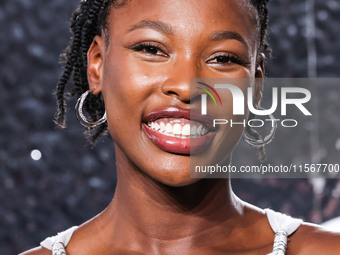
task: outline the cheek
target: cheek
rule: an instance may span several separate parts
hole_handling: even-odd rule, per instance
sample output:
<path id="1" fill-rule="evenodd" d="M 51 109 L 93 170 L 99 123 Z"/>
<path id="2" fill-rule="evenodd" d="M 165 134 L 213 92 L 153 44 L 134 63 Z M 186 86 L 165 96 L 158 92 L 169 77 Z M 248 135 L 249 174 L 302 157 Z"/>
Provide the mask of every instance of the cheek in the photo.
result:
<path id="1" fill-rule="evenodd" d="M 135 71 L 133 66 L 129 65 L 129 62 L 118 56 L 114 57 L 108 54 L 108 58 L 103 67 L 103 74 L 102 93 L 104 98 L 108 121 L 109 130 L 112 137 L 118 144 L 121 139 L 127 139 L 124 136 L 125 133 L 132 133 L 130 132 L 123 132 L 133 129 L 131 128 L 140 128 L 140 114 L 138 114 L 138 109 L 141 105 L 142 100 L 146 93 L 145 90 L 146 86 L 143 86 L 140 82 L 139 74 Z"/>
<path id="2" fill-rule="evenodd" d="M 249 87 L 255 87 L 254 79 L 242 79 L 251 76 L 246 76 L 248 72 L 244 69 L 239 72 L 241 79 L 227 79 L 220 83 L 231 84 L 241 90 L 243 97 L 238 96 L 236 100 L 236 94 L 233 95 L 229 89 L 225 88 L 221 88 L 215 89 L 220 96 L 224 106 L 215 106 L 211 99 L 208 105 L 208 112 L 213 118 L 219 120 L 217 127 L 219 128 L 213 143 L 204 154 L 199 157 L 191 157 L 191 166 L 208 166 L 220 164 L 230 157 L 231 154 L 241 137 L 247 123 L 249 113 L 247 99 L 247 91 Z M 234 114 L 234 109 L 239 110 L 243 106 L 244 110 L 242 114 Z"/>
<path id="3" fill-rule="evenodd" d="M 247 93 L 249 88 L 254 86 L 254 78 L 250 79 L 242 79 L 238 80 L 234 83 L 242 92 L 244 98 L 239 98 L 233 97 L 229 92 L 228 96 L 229 100 L 226 101 L 227 103 L 225 114 L 226 114 L 226 118 L 228 122 L 224 129 L 224 133 L 221 138 L 223 142 L 222 149 L 224 146 L 226 150 L 232 150 L 236 145 L 241 137 L 244 130 L 246 126 L 249 115 L 248 102 L 247 104 L 248 98 Z M 238 110 L 243 106 L 243 114 L 237 113 L 237 114 L 233 111 Z M 237 101 L 236 105 L 233 103 Z"/>
<path id="4" fill-rule="evenodd" d="M 160 101 L 160 85 L 165 76 L 160 73 L 158 68 L 158 72 L 154 69 L 144 64 L 123 50 L 112 52 L 108 52 L 103 67 L 102 93 L 103 93 L 108 120 L 107 119 L 110 133 L 115 142 L 123 147 L 124 142 L 133 143 L 133 139 L 139 139 L 142 127 L 142 117 L 146 112 L 150 106 Z"/>
<path id="5" fill-rule="evenodd" d="M 150 87 L 150 82 L 145 80 L 145 74 L 144 70 L 140 70 L 136 64 L 128 58 L 124 57 L 122 53 L 116 52 L 109 52 L 106 59 L 103 69 L 103 93 L 107 110 L 108 112 L 112 112 L 116 117 L 134 113 L 136 109 L 135 107 L 139 105 L 144 97 L 149 93 Z"/>
<path id="6" fill-rule="evenodd" d="M 111 102 L 111 100 L 107 100 L 107 107 L 111 104 L 117 103 L 121 106 L 133 108 L 134 106 L 138 105 L 154 92 L 159 86 L 164 78 L 160 71 L 160 68 L 153 68 L 148 65 L 142 63 L 142 61 L 137 60 L 132 56 L 123 51 L 110 53 L 108 61 L 105 62 L 104 68 L 103 91 L 104 96 L 109 94 L 111 98 L 115 98 L 115 102 Z"/>

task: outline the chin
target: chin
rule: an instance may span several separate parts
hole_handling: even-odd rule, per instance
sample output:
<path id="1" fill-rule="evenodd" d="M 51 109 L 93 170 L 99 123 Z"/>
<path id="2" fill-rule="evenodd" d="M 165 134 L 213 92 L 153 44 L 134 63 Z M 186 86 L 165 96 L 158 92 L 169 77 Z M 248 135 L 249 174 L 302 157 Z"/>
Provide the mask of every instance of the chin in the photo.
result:
<path id="1" fill-rule="evenodd" d="M 191 157 L 187 156 L 173 155 L 173 157 L 167 159 L 165 164 L 159 165 L 157 168 L 153 167 L 145 171 L 145 173 L 155 180 L 165 185 L 173 187 L 181 187 L 189 185 L 197 182 L 201 179 L 197 178 L 191 178 L 190 173 L 190 164 L 188 160 Z M 178 167 L 172 167 L 173 164 Z M 181 159 L 179 161 L 178 157 Z M 173 159 L 176 158 L 177 160 Z"/>
<path id="2" fill-rule="evenodd" d="M 170 177 L 162 178 L 158 178 L 157 180 L 161 183 L 168 186 L 173 187 L 184 187 L 195 183 L 199 181 L 201 179 L 197 178 L 191 178 L 189 173 L 189 176 L 178 176 L 178 175 L 168 178 Z"/>

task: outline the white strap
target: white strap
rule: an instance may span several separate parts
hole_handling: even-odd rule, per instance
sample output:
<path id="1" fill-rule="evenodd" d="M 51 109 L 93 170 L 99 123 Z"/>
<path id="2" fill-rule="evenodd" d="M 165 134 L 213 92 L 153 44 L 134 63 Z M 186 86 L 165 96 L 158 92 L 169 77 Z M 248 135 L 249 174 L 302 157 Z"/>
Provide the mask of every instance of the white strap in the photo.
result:
<path id="1" fill-rule="evenodd" d="M 288 240 L 288 236 L 289 236 L 295 232 L 303 222 L 301 219 L 296 219 L 291 217 L 274 211 L 270 209 L 265 209 L 265 212 L 269 221 L 270 225 L 272 229 L 275 233 L 275 237 L 274 241 L 273 250 L 269 255 L 285 255 Z"/>
<path id="2" fill-rule="evenodd" d="M 78 227 L 76 226 L 73 227 L 65 231 L 59 233 L 55 236 L 47 238 L 39 244 L 43 247 L 47 249 L 51 250 L 53 255 L 66 255 L 65 247 L 67 246 L 74 232 Z"/>

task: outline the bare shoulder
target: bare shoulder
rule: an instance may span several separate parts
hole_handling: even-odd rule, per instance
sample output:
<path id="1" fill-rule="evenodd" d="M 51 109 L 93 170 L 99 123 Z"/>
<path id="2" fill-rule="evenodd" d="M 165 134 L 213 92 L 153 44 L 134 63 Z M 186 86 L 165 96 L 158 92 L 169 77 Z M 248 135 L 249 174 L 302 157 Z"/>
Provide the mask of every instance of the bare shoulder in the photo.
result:
<path id="1" fill-rule="evenodd" d="M 51 255 L 52 253 L 51 251 L 42 247 L 38 247 L 33 249 L 32 249 L 28 251 L 18 254 L 20 255 Z"/>
<path id="2" fill-rule="evenodd" d="M 340 254 L 340 232 L 332 232 L 320 226 L 313 224 L 307 223 L 303 223 L 301 227 L 293 234 L 288 245 L 288 254 L 310 255 L 325 254 Z"/>

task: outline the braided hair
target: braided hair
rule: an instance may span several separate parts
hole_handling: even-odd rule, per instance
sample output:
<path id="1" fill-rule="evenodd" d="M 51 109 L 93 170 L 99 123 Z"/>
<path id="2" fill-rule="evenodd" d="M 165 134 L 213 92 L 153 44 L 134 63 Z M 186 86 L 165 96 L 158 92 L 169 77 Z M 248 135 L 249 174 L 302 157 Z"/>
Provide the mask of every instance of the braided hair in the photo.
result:
<path id="1" fill-rule="evenodd" d="M 87 77 L 87 52 L 93 40 L 96 35 L 101 35 L 107 31 L 107 20 L 109 13 L 110 7 L 119 8 L 127 4 L 129 0 L 81 0 L 80 5 L 77 10 L 73 13 L 70 26 L 72 34 L 69 44 L 65 51 L 61 55 L 61 63 L 64 69 L 55 91 L 57 102 L 57 112 L 55 118 L 55 122 L 59 127 L 66 128 L 66 100 L 73 97 L 80 97 L 89 87 Z M 249 0 L 252 6 L 256 9 L 260 36 L 259 50 L 263 52 L 271 52 L 267 41 L 268 13 L 267 4 L 269 0 Z M 88 116 L 89 120 L 96 120 L 102 117 L 105 111 L 104 102 L 101 95 L 93 95 L 90 93 L 84 104 L 83 110 Z M 85 133 L 90 143 L 93 144 L 103 135 L 107 133 L 107 124 L 106 122 L 96 127 L 85 128 Z M 66 92 L 66 86 L 73 78 L 73 86 L 70 92 Z M 107 34 L 106 36 L 106 44 L 109 43 Z"/>

